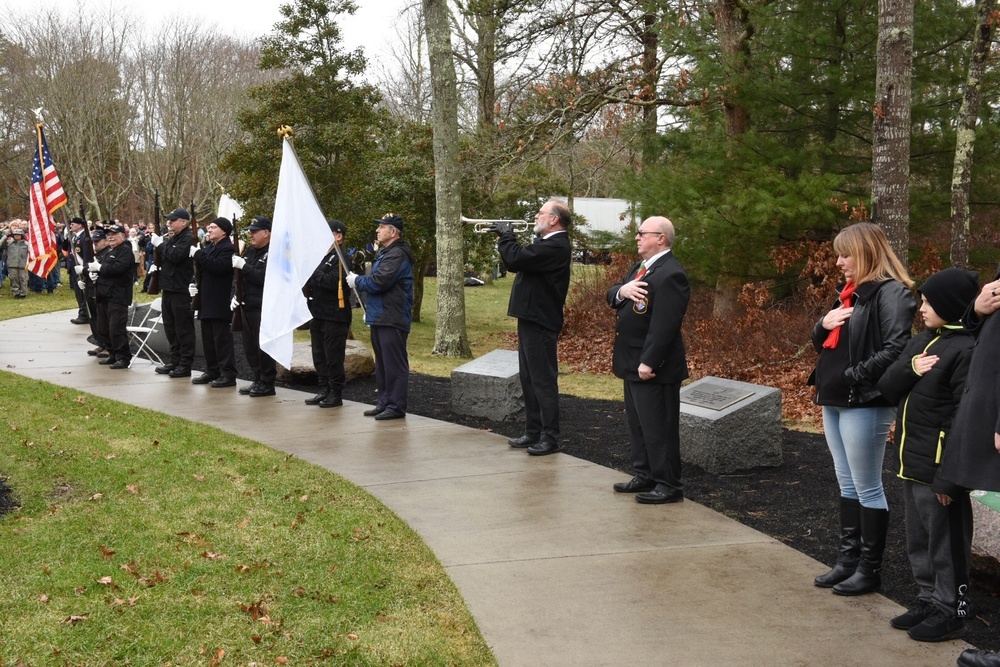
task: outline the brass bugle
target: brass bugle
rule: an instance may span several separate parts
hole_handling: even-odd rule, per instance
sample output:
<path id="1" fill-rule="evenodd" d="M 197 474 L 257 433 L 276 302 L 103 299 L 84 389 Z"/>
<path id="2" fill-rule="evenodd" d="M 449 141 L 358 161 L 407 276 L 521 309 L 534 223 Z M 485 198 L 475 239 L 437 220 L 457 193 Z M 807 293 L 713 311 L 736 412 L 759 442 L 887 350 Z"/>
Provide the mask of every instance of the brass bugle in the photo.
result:
<path id="1" fill-rule="evenodd" d="M 473 219 L 462 216 L 460 221 L 465 225 L 474 225 L 474 233 L 490 233 L 493 225 L 500 222 L 510 223 L 515 233 L 523 233 L 532 230 L 534 225 L 526 221 L 502 219 Z"/>

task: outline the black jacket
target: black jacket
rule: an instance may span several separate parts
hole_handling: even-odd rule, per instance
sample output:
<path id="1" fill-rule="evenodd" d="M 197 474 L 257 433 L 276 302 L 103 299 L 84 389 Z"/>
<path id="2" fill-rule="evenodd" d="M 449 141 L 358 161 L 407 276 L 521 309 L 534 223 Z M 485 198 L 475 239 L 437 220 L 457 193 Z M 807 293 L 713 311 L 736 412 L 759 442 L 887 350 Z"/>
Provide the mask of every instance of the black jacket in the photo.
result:
<path id="1" fill-rule="evenodd" d="M 682 321 L 690 299 L 690 286 L 684 270 L 671 252 L 658 259 L 642 278 L 647 284 L 647 299 L 643 308 L 629 299 L 618 301 L 617 296 L 622 286 L 633 279 L 640 265 L 636 263 L 620 283 L 612 286 L 607 293 L 607 302 L 618 311 L 613 358 L 613 371 L 616 377 L 635 382 L 639 382 L 638 368 L 641 362 L 654 369 L 655 376 L 646 382 L 678 384 L 688 377 L 685 347 L 681 331 Z"/>
<path id="2" fill-rule="evenodd" d="M 557 233 L 546 239 L 538 238 L 529 246 L 520 246 L 512 231 L 499 236 L 498 251 L 508 270 L 517 274 L 513 285 L 508 308 L 508 316 L 533 322 L 545 329 L 559 332 L 563 325 L 563 310 L 569 288 L 572 250 L 568 233 Z"/>
<path id="3" fill-rule="evenodd" d="M 975 341 L 972 333 L 959 326 L 924 331 L 912 339 L 878 382 L 878 390 L 891 402 L 898 405 L 895 438 L 899 453 L 898 477 L 928 484 L 934 483 L 944 451 L 948 434 L 965 385 Z M 913 370 L 913 358 L 923 352 L 940 357 L 939 361 L 922 377 Z"/>
<path id="4" fill-rule="evenodd" d="M 849 406 L 865 405 L 881 396 L 876 386 L 883 373 L 897 358 L 911 337 L 914 315 L 918 306 L 912 291 L 899 281 L 887 280 L 880 282 L 867 282 L 858 286 L 854 294 L 853 302 L 854 310 L 849 320 L 848 337 L 849 362 L 843 373 L 849 388 Z M 822 355 L 824 351 L 823 344 L 830 332 L 822 326 L 822 317 L 813 329 L 812 340 L 815 349 Z M 808 384 L 816 384 L 815 370 Z M 839 298 L 832 307 L 840 307 Z"/>
<path id="5" fill-rule="evenodd" d="M 346 270 L 342 270 L 336 250 L 332 250 L 318 266 L 306 284 L 306 289 L 309 294 L 308 306 L 315 319 L 345 323 L 350 323 L 352 319 L 352 312 L 350 302 L 350 289 L 346 280 Z"/>
<path id="6" fill-rule="evenodd" d="M 200 305 L 198 312 L 198 320 L 213 319 L 231 321 L 232 317 L 231 304 L 233 276 L 232 257 L 234 253 L 234 247 L 230 237 L 223 237 L 214 244 L 210 244 L 196 253 L 194 259 L 201 268 Z"/>
<path id="7" fill-rule="evenodd" d="M 96 283 L 96 293 L 98 302 L 108 302 L 127 306 L 132 303 L 135 268 L 134 255 L 130 244 L 125 242 L 115 248 L 111 248 L 99 261 L 102 265 Z"/>
<path id="8" fill-rule="evenodd" d="M 161 292 L 175 292 L 187 295 L 189 286 L 193 282 L 194 268 L 194 262 L 190 255 L 193 239 L 193 234 L 188 226 L 178 234 L 166 237 L 160 247 L 160 255 L 161 259 L 159 285 Z"/>
<path id="9" fill-rule="evenodd" d="M 245 251 L 243 257 L 246 263 L 241 271 L 243 291 L 243 299 L 242 306 L 244 310 L 258 312 L 262 311 L 262 298 L 268 258 L 269 245 L 259 248 L 248 246 Z"/>

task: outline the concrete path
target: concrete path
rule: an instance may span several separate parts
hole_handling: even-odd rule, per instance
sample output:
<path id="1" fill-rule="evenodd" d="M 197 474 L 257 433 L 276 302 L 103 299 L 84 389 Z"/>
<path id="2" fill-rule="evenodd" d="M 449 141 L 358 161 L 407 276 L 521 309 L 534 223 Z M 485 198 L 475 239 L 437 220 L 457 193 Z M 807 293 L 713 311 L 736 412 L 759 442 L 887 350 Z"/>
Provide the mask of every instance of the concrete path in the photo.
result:
<path id="1" fill-rule="evenodd" d="M 965 643 L 920 644 L 887 624 L 902 608 L 879 595 L 843 599 L 811 584 L 825 566 L 779 542 L 693 502 L 664 506 L 644 506 L 611 491 L 611 485 L 626 478 L 620 473 L 564 454 L 535 458 L 508 447 L 502 436 L 411 415 L 400 421 L 377 422 L 361 415 L 368 406 L 349 402 L 341 409 L 323 410 L 303 405 L 303 393 L 279 389 L 277 397 L 254 399 L 154 374 L 150 363 L 139 359 L 129 371 L 110 371 L 86 355 L 85 328 L 72 325 L 70 311 L 0 322 L 0 365 L 2 369 L 154 410 L 169 406 L 170 412 L 261 442 L 336 472 L 368 490 L 410 524 L 434 551 L 461 592 L 500 666 L 670 665 L 687 666 L 753 665 L 924 667 L 953 665 Z"/>

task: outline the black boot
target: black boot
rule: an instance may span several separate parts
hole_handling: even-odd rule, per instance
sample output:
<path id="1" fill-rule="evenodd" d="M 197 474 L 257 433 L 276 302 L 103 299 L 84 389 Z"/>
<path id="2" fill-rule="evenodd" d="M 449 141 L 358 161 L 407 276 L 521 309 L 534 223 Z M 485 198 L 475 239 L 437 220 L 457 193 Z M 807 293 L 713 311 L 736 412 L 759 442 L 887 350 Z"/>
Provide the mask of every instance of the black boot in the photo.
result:
<path id="1" fill-rule="evenodd" d="M 319 403 L 319 407 L 324 408 L 338 407 L 343 405 L 342 396 L 342 390 L 338 388 L 329 388 L 328 395 Z"/>
<path id="2" fill-rule="evenodd" d="M 861 506 L 861 556 L 855 573 L 849 578 L 833 587 L 833 592 L 839 595 L 852 596 L 861 595 L 877 591 L 881 585 L 881 570 L 888 529 L 889 512 L 885 509 L 868 508 Z"/>
<path id="3" fill-rule="evenodd" d="M 327 398 L 330 391 L 328 384 L 328 379 L 320 376 L 319 381 L 319 390 L 317 394 L 311 398 L 305 399 L 305 404 L 310 405 L 318 405 Z"/>
<path id="4" fill-rule="evenodd" d="M 860 520 L 860 502 L 856 499 L 840 497 L 840 523 L 841 529 L 837 560 L 836 564 L 831 571 L 814 579 L 814 584 L 819 587 L 830 588 L 849 578 L 855 572 L 860 555 L 860 541 L 861 537 Z"/>

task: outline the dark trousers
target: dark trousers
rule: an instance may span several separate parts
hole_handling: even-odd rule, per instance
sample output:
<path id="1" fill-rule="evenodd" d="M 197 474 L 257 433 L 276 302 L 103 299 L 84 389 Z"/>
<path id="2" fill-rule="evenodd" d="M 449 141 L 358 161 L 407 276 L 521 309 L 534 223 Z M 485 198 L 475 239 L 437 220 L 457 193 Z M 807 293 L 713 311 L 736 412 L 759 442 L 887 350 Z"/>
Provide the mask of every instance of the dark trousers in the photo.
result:
<path id="1" fill-rule="evenodd" d="M 79 288 L 79 280 L 74 271 L 71 271 L 70 275 L 70 279 L 78 306 L 78 319 L 90 319 L 90 314 L 87 305 L 87 300 L 84 291 Z"/>
<path id="2" fill-rule="evenodd" d="M 276 376 L 276 363 L 268 354 L 260 349 L 259 340 L 259 335 L 261 319 L 261 311 L 253 311 L 243 308 L 241 309 L 243 326 L 241 332 L 245 356 L 253 372 L 253 382 L 269 386 L 274 384 Z"/>
<path id="3" fill-rule="evenodd" d="M 193 314 L 191 308 L 191 298 L 188 293 L 170 292 L 162 292 L 162 310 L 161 314 L 164 332 L 170 345 L 170 363 L 182 367 L 191 367 L 194 358 L 196 346 L 196 339 Z"/>
<path id="4" fill-rule="evenodd" d="M 918 587 L 918 599 L 930 603 L 950 617 L 968 616 L 967 596 L 970 571 L 973 518 L 969 493 L 958 494 L 950 505 L 944 506 L 939 503 L 931 486 L 910 480 L 903 480 L 907 550 L 914 579 Z"/>
<path id="5" fill-rule="evenodd" d="M 86 301 L 90 319 L 90 327 L 93 335 L 97 342 L 97 346 L 105 349 L 109 349 L 111 344 L 108 336 L 107 323 L 99 315 L 96 297 L 91 296 L 87 296 Z"/>
<path id="6" fill-rule="evenodd" d="M 560 432 L 559 421 L 558 367 L 557 354 L 557 332 L 542 327 L 531 321 L 518 319 L 518 338 L 519 376 L 525 404 L 525 434 L 531 437 L 540 437 L 547 441 L 558 442 Z"/>
<path id="7" fill-rule="evenodd" d="M 234 348 L 231 326 L 231 321 L 218 319 L 202 319 L 201 324 L 202 341 L 207 370 L 209 374 L 235 379 L 237 375 L 235 363 Z"/>
<path id="8" fill-rule="evenodd" d="M 107 349 L 112 360 L 127 362 L 131 360 L 131 352 L 128 339 L 127 327 L 129 306 L 106 301 L 98 301 L 97 305 L 98 311 L 98 319 L 106 326 L 108 345 Z"/>
<path id="9" fill-rule="evenodd" d="M 378 391 L 377 408 L 393 410 L 405 415 L 407 406 L 409 365 L 406 344 L 408 333 L 394 327 L 380 326 L 371 326 L 371 340 L 376 362 L 375 368 L 376 384 Z"/>
<path id="10" fill-rule="evenodd" d="M 680 415 L 679 382 L 673 384 L 625 381 L 624 385 L 626 416 L 631 448 L 632 466 L 636 477 L 654 481 L 658 489 L 665 492 L 682 489 L 679 425 Z"/>
<path id="11" fill-rule="evenodd" d="M 312 355 L 314 366 L 319 377 L 326 379 L 329 387 L 337 391 L 341 391 L 346 383 L 346 377 L 344 365 L 346 346 L 350 325 L 348 323 L 313 319 L 310 325 L 310 331 Z"/>

